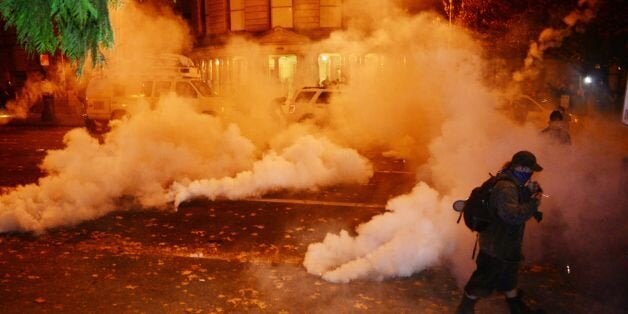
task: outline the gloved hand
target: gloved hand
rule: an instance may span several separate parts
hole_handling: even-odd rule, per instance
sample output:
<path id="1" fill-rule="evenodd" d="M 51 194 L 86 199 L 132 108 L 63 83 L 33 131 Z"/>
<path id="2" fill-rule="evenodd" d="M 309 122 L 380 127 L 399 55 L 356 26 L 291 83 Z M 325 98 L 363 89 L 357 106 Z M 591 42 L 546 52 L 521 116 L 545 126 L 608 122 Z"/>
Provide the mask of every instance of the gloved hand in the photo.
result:
<path id="1" fill-rule="evenodd" d="M 540 223 L 542 221 L 543 217 L 543 213 L 541 211 L 537 211 L 533 214 L 533 218 L 534 217 L 536 221 Z"/>
<path id="2" fill-rule="evenodd" d="M 532 205 L 532 212 L 537 212 L 541 204 L 541 198 L 542 200 L 541 194 L 536 194 L 531 196 L 530 202 Z"/>
<path id="3" fill-rule="evenodd" d="M 529 181 L 526 185 L 527 187 L 530 191 L 532 195 L 543 193 L 543 190 L 540 185 L 537 181 Z"/>

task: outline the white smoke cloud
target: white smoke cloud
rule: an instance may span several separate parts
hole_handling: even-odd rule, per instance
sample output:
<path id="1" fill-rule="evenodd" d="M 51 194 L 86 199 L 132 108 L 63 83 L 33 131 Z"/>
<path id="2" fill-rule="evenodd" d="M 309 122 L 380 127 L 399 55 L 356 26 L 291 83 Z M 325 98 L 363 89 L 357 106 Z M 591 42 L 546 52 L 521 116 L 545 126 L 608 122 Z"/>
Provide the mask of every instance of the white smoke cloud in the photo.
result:
<path id="1" fill-rule="evenodd" d="M 425 162 L 428 157 L 426 147 L 433 138 L 439 135 L 442 123 L 452 116 L 476 110 L 481 112 L 496 105 L 495 100 L 485 96 L 485 88 L 477 92 L 473 90 L 481 79 L 483 61 L 480 55 L 480 46 L 463 30 L 451 25 L 438 16 L 428 12 L 410 16 L 398 10 L 389 10 L 385 18 L 375 19 L 367 26 L 357 23 L 367 29 L 350 29 L 332 34 L 330 38 L 319 43 L 313 48 L 314 52 L 333 51 L 348 56 L 343 74 L 347 76 L 348 85 L 342 87 L 342 94 L 332 100 L 330 123 L 327 134 L 339 143 L 362 150 L 380 150 L 389 151 L 390 155 L 404 158 L 418 164 Z M 365 5 L 361 10 L 371 7 L 377 11 L 371 16 L 379 16 L 383 1 L 375 1 L 372 6 Z M 474 99 L 476 92 L 481 96 Z M 393 4 L 386 2 L 386 7 Z"/>
<path id="2" fill-rule="evenodd" d="M 115 37 L 115 45 L 112 50 L 105 51 L 106 67 L 99 69 L 109 73 L 114 72 L 127 73 L 131 71 L 139 73 L 155 66 L 153 58 L 161 53 L 171 53 L 180 54 L 191 49 L 192 45 L 191 33 L 187 24 L 183 18 L 174 13 L 170 6 L 166 6 L 133 0 L 121 2 L 119 6 L 110 7 L 111 21 Z M 163 36 L 166 29 L 168 36 Z"/>
<path id="3" fill-rule="evenodd" d="M 238 199 L 262 195 L 266 193 L 284 189 L 298 190 L 311 189 L 343 183 L 354 183 L 359 184 L 366 183 L 374 171 L 369 161 L 354 150 L 340 147 L 325 139 L 318 139 L 309 135 L 298 139 L 290 146 L 285 148 L 279 154 L 273 150 L 269 151 L 262 159 L 254 163 L 252 169 L 239 173 L 234 177 L 214 179 L 204 179 L 187 183 L 174 182 L 172 190 L 176 207 L 181 203 L 192 198 L 204 197 L 213 200 L 220 197 L 230 199 Z"/>
<path id="4" fill-rule="evenodd" d="M 345 282 L 361 278 L 384 278 L 410 275 L 445 260 L 461 286 L 467 280 L 474 266 L 471 256 L 474 237 L 463 225 L 456 225 L 457 214 L 451 210 L 451 200 L 466 198 L 471 190 L 497 171 L 519 150 L 529 150 L 535 153 L 546 171 L 535 175 L 551 198 L 545 201 L 540 210 L 548 210 L 544 224 L 556 223 L 558 207 L 565 211 L 563 228 L 571 242 L 578 230 L 594 228 L 582 218 L 593 216 L 589 206 L 609 209 L 608 216 L 619 217 L 617 193 L 620 161 L 628 152 L 622 140 L 594 130 L 607 130 L 609 126 L 596 125 L 573 135 L 574 147 L 552 146 L 540 136 L 538 126 L 514 124 L 497 110 L 501 101 L 497 95 L 482 79 L 484 68 L 481 51 L 462 29 L 447 27 L 445 22 L 426 15 L 409 17 L 401 14 L 384 19 L 371 25 L 372 37 L 366 32 L 349 31 L 333 35 L 329 41 L 338 49 L 365 51 L 377 47 L 377 51 L 399 53 L 398 61 L 410 55 L 412 62 L 390 62 L 376 71 L 363 71 L 357 76 L 358 84 L 350 84 L 336 109 L 336 135 L 352 146 L 387 144 L 380 147 L 403 142 L 413 145 L 412 149 L 398 154 L 419 165 L 417 181 L 421 181 L 412 192 L 398 198 L 408 202 L 400 209 L 396 208 L 358 227 L 354 237 L 347 230 L 328 234 L 322 242 L 310 244 L 303 264 L 309 272 L 334 282 Z M 548 30 L 541 35 L 542 45 L 533 45 L 530 55 L 540 57 L 543 51 L 562 40 L 561 33 Z M 585 22 L 592 17 L 592 11 L 578 10 L 579 22 Z M 577 183 L 592 181 L 601 184 L 590 190 Z M 539 241 L 532 243 L 532 250 L 540 251 Z M 602 195 L 603 201 L 590 197 L 592 193 Z M 595 165 L 600 163 L 606 165 L 598 169 Z M 585 246 L 573 245 L 580 251 Z M 387 207 L 392 208 L 395 198 Z M 370 47 L 366 43 L 378 43 Z"/>
<path id="5" fill-rule="evenodd" d="M 42 102 L 42 97 L 46 94 L 75 97 L 78 89 L 86 84 L 85 77 L 89 77 L 90 72 L 97 71 L 107 74 L 117 72 L 127 73 L 132 72 L 138 73 L 156 65 L 151 57 L 164 53 L 180 53 L 193 47 L 189 29 L 184 19 L 173 12 L 168 6 L 158 7 L 146 3 L 142 4 L 135 1 L 122 1 L 119 6 L 110 6 L 111 21 L 115 36 L 115 48 L 103 51 L 106 57 L 106 66 L 93 70 L 93 65 L 88 62 L 84 70 L 85 74 L 81 77 L 75 77 L 76 70 L 75 65 L 64 61 L 60 58 L 47 69 L 40 71 L 27 71 L 27 80 L 17 93 L 16 99 L 7 102 L 7 110 L 20 119 L 27 118 L 32 107 Z M 167 38 L 162 35 L 165 29 L 169 30 Z M 64 97 L 58 97 L 57 102 L 63 101 Z"/>
<path id="6" fill-rule="evenodd" d="M 351 29 L 345 34 L 337 34 L 322 45 L 332 45 L 348 51 L 377 51 L 383 55 L 384 66 L 379 65 L 358 69 L 354 81 L 350 83 L 334 113 L 334 134 L 352 146 L 383 147 L 421 167 L 418 172 L 420 181 L 410 193 L 391 200 L 388 206 L 389 211 L 358 227 L 355 238 L 343 230 L 338 235 L 328 234 L 323 242 L 310 245 L 303 264 L 308 271 L 333 282 L 345 282 L 360 278 L 385 278 L 397 276 L 408 276 L 447 259 L 456 260 L 465 255 L 464 260 L 456 261 L 454 271 L 464 277 L 470 268 L 468 254 L 461 249 L 473 236 L 455 222 L 457 216 L 451 209 L 452 200 L 466 197 L 471 187 L 484 179 L 525 142 L 517 142 L 535 134 L 530 128 L 517 126 L 496 111 L 499 100 L 484 84 L 482 78 L 483 62 L 479 46 L 466 32 L 429 13 L 411 16 L 400 13 L 377 22 L 378 28 L 365 38 L 355 38 Z M 494 153 L 508 150 L 507 157 Z M 503 135 L 504 130 L 509 130 L 508 138 Z"/>
<path id="7" fill-rule="evenodd" d="M 549 198 L 543 198 L 540 210 L 545 213 L 543 222 L 529 221 L 527 229 L 524 254 L 529 257 L 528 262 L 538 261 L 550 254 L 560 255 L 574 263 L 610 265 L 605 259 L 607 253 L 600 252 L 602 259 L 590 260 L 587 252 L 598 251 L 621 233 L 626 220 L 622 212 L 625 201 L 624 186 L 627 178 L 626 165 L 622 158 L 628 155 L 628 146 L 622 139 L 619 123 L 614 127 L 603 120 L 590 117 L 591 128 L 576 133 L 574 146 L 559 146 L 551 144 L 534 129 L 516 127 L 505 122 L 497 125 L 481 124 L 482 115 L 451 118 L 443 126 L 443 135 L 435 139 L 429 147 L 431 156 L 429 163 L 425 164 L 431 183 L 437 190 L 422 182 L 417 183 L 412 192 L 390 200 L 387 206 L 388 211 L 357 227 L 353 237 L 345 229 L 336 234 L 330 233 L 320 242 L 309 245 L 304 261 L 307 271 L 332 282 L 344 282 L 366 278 L 377 279 L 408 276 L 443 262 L 447 264 L 461 286 L 465 283 L 474 267 L 474 263 L 470 258 L 475 236 L 462 224 L 456 225 L 457 214 L 451 208 L 452 200 L 466 198 L 473 187 L 487 179 L 489 172 L 495 174 L 514 152 L 523 149 L 532 150 L 545 169 L 532 178 L 540 182 Z M 588 241 L 581 241 L 583 234 L 589 234 Z M 589 278 L 596 276 L 581 274 Z"/>
<path id="8" fill-rule="evenodd" d="M 137 113 L 127 120 L 120 122 L 105 138 L 102 144 L 82 129 L 75 129 L 67 133 L 64 139 L 67 148 L 48 152 L 41 166 L 48 175 L 40 179 L 38 183 L 18 187 L 0 197 L 0 232 L 17 230 L 40 232 L 59 225 L 70 225 L 89 219 L 96 218 L 116 209 L 125 209 L 119 204 L 120 198 L 129 197 L 144 207 L 163 207 L 167 202 L 166 193 L 169 186 L 174 180 L 186 178 L 194 179 L 229 176 L 250 167 L 254 159 L 255 147 L 249 140 L 241 136 L 236 125 L 223 126 L 219 120 L 213 117 L 196 113 L 189 107 L 173 98 L 166 98 L 157 109 Z M 187 128 L 181 132 L 183 126 L 195 126 Z"/>
<path id="9" fill-rule="evenodd" d="M 82 129 L 71 130 L 64 139 L 66 145 L 64 149 L 48 152 L 41 166 L 47 175 L 34 184 L 8 189 L 0 198 L 0 232 L 15 231 L 41 232 L 57 226 L 70 225 L 100 217 L 114 210 L 123 210 L 131 207 L 152 208 L 168 208 L 175 197 L 170 191 L 171 185 L 178 188 L 177 206 L 183 199 L 184 184 L 191 183 L 191 187 L 202 187 L 205 181 L 225 190 L 212 197 L 227 197 L 233 199 L 261 194 L 279 189 L 311 189 L 341 183 L 365 183 L 374 171 L 369 162 L 354 150 L 343 148 L 322 137 L 311 135 L 314 130 L 304 126 L 295 126 L 287 129 L 277 120 L 275 104 L 270 102 L 273 89 L 260 81 L 265 75 L 264 69 L 251 69 L 248 81 L 255 87 L 234 97 L 221 117 L 212 117 L 196 113 L 183 101 L 172 97 L 163 99 L 153 111 L 147 103 L 129 107 L 130 117 L 112 124 L 112 128 L 101 143 Z M 109 62 L 100 75 L 107 75 L 117 72 L 141 72 L 144 68 L 154 66 L 147 57 L 160 52 L 180 52 L 190 43 L 185 23 L 170 10 L 129 2 L 112 12 L 112 21 L 116 30 L 118 44 L 109 54 Z M 249 44 L 247 53 L 258 55 L 262 53 Z M 162 37 L 163 29 L 169 29 L 169 38 Z M 120 84 L 124 84 L 124 75 L 110 76 L 121 79 Z"/>
<path id="10" fill-rule="evenodd" d="M 18 118 L 23 119 L 28 118 L 29 110 L 35 105 L 42 102 L 43 98 L 46 94 L 51 95 L 60 90 L 61 86 L 53 80 L 57 76 L 51 76 L 51 78 L 47 78 L 41 73 L 35 72 L 29 74 L 24 85 L 17 93 L 15 99 L 8 101 L 6 105 L 7 110 Z"/>
<path id="11" fill-rule="evenodd" d="M 557 29 L 553 28 L 547 28 L 542 31 L 536 41 L 532 42 L 529 48 L 527 56 L 524 61 L 524 65 L 522 69 L 513 73 L 513 79 L 518 82 L 536 77 L 539 72 L 539 68 L 543 60 L 544 52 L 548 49 L 561 46 L 564 39 L 572 34 L 574 27 L 578 24 L 587 23 L 595 17 L 597 8 L 597 0 L 579 0 L 576 8 L 563 18 L 565 27 Z"/>
<path id="12" fill-rule="evenodd" d="M 353 237 L 346 231 L 341 231 L 339 235 L 328 234 L 322 242 L 309 245 L 303 264 L 309 272 L 332 282 L 346 282 L 360 278 L 373 278 L 380 279 L 401 276 L 409 276 L 437 263 L 445 253 L 453 247 L 451 230 L 455 225 L 447 223 L 450 215 L 451 200 L 441 198 L 439 193 L 424 183 L 419 183 L 411 193 L 390 200 L 385 208 L 390 211 L 377 216 L 356 228 L 357 236 Z"/>
<path id="13" fill-rule="evenodd" d="M 261 160 L 255 161 L 257 156 L 255 145 L 242 135 L 235 124 L 224 125 L 219 118 L 197 113 L 185 103 L 174 97 L 169 97 L 162 100 L 156 109 L 149 110 L 147 103 L 143 111 L 139 105 L 129 118 L 117 122 L 101 143 L 82 129 L 71 130 L 64 138 L 66 148 L 48 152 L 41 166 L 48 175 L 40 179 L 38 183 L 17 187 L 0 196 L 0 232 L 17 231 L 41 232 L 57 226 L 70 225 L 100 217 L 114 210 L 123 210 L 133 206 L 144 208 L 168 208 L 174 198 L 170 190 L 172 185 L 176 192 L 176 205 L 193 196 L 221 197 L 239 199 L 282 189 L 309 189 L 343 183 L 365 183 L 373 172 L 370 162 L 351 149 L 342 148 L 325 139 L 319 139 L 309 135 L 286 141 L 279 140 L 277 146 L 288 145 L 278 153 L 271 149 Z M 191 182 L 188 187 L 176 182 Z"/>
<path id="14" fill-rule="evenodd" d="M 615 161 L 626 154 L 625 137 L 612 137 L 587 131 L 574 135 L 574 149 L 549 146 L 538 137 L 538 128 L 515 125 L 495 110 L 500 101 L 482 79 L 484 66 L 479 45 L 464 31 L 431 14 L 410 17 L 390 7 L 390 1 L 349 2 L 380 13 L 349 23 L 357 27 L 336 33 L 316 47 L 312 54 L 322 51 L 337 51 L 345 54 L 374 52 L 380 59 L 374 64 L 356 68 L 341 100 L 331 106 L 332 118 L 330 127 L 322 131 L 310 125 L 297 125 L 287 129 L 269 114 L 273 109 L 269 102 L 275 90 L 262 83 L 267 70 L 251 68 L 238 100 L 220 118 L 198 115 L 174 99 L 167 100 L 156 110 L 136 113 L 129 119 L 117 124 L 101 144 L 82 130 L 73 130 L 65 136 L 66 149 L 49 152 L 42 165 L 48 175 L 35 184 L 18 187 L 0 196 L 0 232 L 23 230 L 40 232 L 55 226 L 72 224 L 99 217 L 113 210 L 126 209 L 123 202 L 130 199 L 138 206 L 163 208 L 196 197 L 237 199 L 260 195 L 280 189 L 312 189 L 342 183 L 364 183 L 372 173 L 371 165 L 352 148 L 394 150 L 393 155 L 401 156 L 420 166 L 418 183 L 411 193 L 395 198 L 388 203 L 389 211 L 360 226 L 353 237 L 348 231 L 328 235 L 324 240 L 309 247 L 303 263 L 309 272 L 335 282 L 345 282 L 359 278 L 385 278 L 410 275 L 443 261 L 449 261 L 460 283 L 466 280 L 473 264 L 469 258 L 474 237 L 464 226 L 454 224 L 457 216 L 451 209 L 452 200 L 466 197 L 471 189 L 493 173 L 518 150 L 526 149 L 534 152 L 546 170 L 537 177 L 552 199 L 545 204 L 548 214 L 545 219 L 551 221 L 553 212 L 563 209 L 570 239 L 575 239 L 580 230 L 599 231 L 584 221 L 604 207 L 605 217 L 616 217 L 617 196 L 611 193 L 621 172 Z M 252 44 L 239 42 L 253 56 L 264 56 L 264 50 Z M 549 31 L 540 37 L 548 44 L 557 36 Z M 531 54 L 539 58 L 548 46 L 537 46 Z"/>

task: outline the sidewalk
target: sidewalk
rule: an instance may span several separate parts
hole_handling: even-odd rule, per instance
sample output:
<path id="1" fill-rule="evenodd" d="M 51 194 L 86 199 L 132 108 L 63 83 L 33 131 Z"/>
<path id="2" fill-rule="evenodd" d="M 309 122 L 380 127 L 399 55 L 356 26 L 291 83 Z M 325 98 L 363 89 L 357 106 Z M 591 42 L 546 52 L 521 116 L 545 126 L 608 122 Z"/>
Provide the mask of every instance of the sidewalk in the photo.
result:
<path id="1" fill-rule="evenodd" d="M 46 119 L 42 113 L 43 107 L 41 103 L 36 104 L 32 106 L 26 118 L 13 118 L 6 124 L 14 126 L 18 125 L 37 126 L 49 126 L 53 127 L 57 126 L 78 127 L 84 126 L 84 121 L 81 112 L 78 112 L 80 104 L 71 104 L 59 101 L 54 104 L 54 108 L 52 111 L 52 117 Z"/>

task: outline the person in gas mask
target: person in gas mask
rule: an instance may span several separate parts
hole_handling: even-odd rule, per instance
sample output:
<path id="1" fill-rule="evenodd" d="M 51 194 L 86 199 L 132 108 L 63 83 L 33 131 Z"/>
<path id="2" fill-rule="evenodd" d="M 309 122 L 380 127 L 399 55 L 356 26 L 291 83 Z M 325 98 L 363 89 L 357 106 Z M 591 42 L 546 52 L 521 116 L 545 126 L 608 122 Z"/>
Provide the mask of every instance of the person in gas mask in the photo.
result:
<path id="1" fill-rule="evenodd" d="M 497 174 L 499 179 L 492 189 L 489 200 L 489 207 L 494 219 L 479 235 L 480 250 L 476 260 L 477 268 L 473 273 L 464 288 L 464 295 L 457 309 L 457 313 L 474 313 L 474 306 L 479 298 L 486 297 L 495 291 L 504 293 L 511 313 L 542 313 L 542 311 L 532 311 L 523 300 L 520 292 L 517 288 L 518 267 L 522 259 L 522 243 L 526 221 L 533 217 L 540 222 L 543 214 L 538 210 L 542 193 L 539 184 L 531 180 L 533 173 L 543 169 L 537 162 L 536 157 L 529 151 L 519 151 L 513 155 L 511 161 L 506 163 L 502 170 Z"/>
<path id="2" fill-rule="evenodd" d="M 553 143 L 558 144 L 563 144 L 567 145 L 571 144 L 571 137 L 568 130 L 568 124 L 563 113 L 559 110 L 555 110 L 550 113 L 549 119 L 548 126 L 540 132 L 540 133 Z"/>

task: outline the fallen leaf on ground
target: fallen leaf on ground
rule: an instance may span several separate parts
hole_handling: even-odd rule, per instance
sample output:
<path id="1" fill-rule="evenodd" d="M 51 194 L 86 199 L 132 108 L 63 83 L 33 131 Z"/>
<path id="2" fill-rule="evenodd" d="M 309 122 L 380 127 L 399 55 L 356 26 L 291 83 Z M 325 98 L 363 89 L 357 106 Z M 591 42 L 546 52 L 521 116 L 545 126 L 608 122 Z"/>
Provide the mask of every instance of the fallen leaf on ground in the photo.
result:
<path id="1" fill-rule="evenodd" d="M 364 310 L 368 310 L 368 306 L 367 306 L 364 304 L 360 302 L 356 302 L 358 303 L 355 303 L 353 307 L 357 309 Z"/>
<path id="2" fill-rule="evenodd" d="M 231 298 L 233 299 L 228 299 L 227 302 L 235 305 L 241 302 L 243 300 L 240 298 Z"/>
<path id="3" fill-rule="evenodd" d="M 255 305 L 256 305 L 261 309 L 265 309 L 267 306 L 268 305 L 264 302 L 256 299 L 252 299 L 250 302 Z"/>

